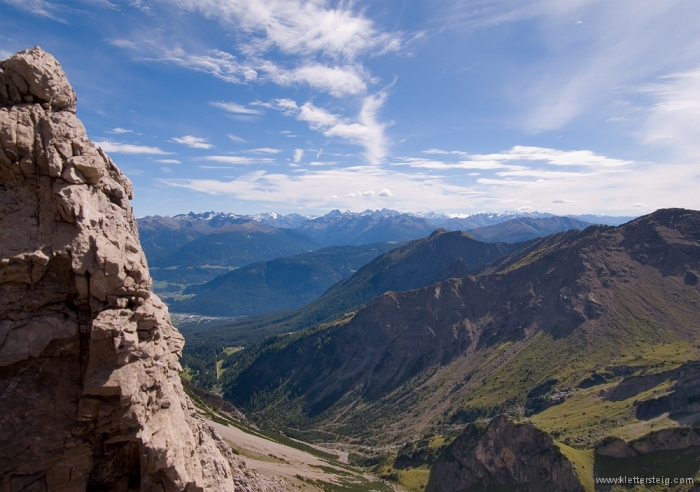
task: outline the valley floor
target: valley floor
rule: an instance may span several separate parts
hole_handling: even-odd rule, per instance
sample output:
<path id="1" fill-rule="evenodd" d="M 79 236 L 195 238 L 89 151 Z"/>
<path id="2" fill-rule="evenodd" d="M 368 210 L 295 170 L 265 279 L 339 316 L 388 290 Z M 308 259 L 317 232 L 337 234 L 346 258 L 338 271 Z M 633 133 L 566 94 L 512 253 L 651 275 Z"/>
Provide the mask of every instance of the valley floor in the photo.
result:
<path id="1" fill-rule="evenodd" d="M 388 483 L 347 464 L 348 454 L 342 451 L 326 449 L 293 440 L 284 436 L 266 436 L 252 429 L 237 425 L 230 421 L 217 422 L 207 419 L 207 421 L 233 449 L 235 453 L 244 458 L 248 467 L 261 475 L 284 478 L 291 490 L 297 489 L 308 491 L 340 492 L 344 491 L 353 492 L 406 492 L 400 486 Z"/>

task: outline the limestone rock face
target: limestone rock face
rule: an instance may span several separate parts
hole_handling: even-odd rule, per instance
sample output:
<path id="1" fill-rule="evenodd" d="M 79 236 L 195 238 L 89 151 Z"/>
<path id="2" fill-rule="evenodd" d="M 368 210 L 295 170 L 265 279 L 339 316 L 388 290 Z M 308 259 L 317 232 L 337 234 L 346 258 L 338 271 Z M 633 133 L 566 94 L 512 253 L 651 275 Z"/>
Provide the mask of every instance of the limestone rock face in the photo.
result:
<path id="1" fill-rule="evenodd" d="M 526 424 L 514 424 L 506 416 L 499 416 L 492 420 L 486 429 L 479 429 L 475 424 L 469 424 L 461 435 L 443 451 L 431 468 L 429 483 L 426 488 L 426 492 L 451 492 L 475 490 L 516 490 L 526 492 L 582 492 L 583 488 L 574 470 L 572 463 L 565 458 L 548 435 Z"/>
<path id="2" fill-rule="evenodd" d="M 129 201 L 133 193 L 131 183 L 107 156 L 88 139 L 84 128 L 75 115 L 75 95 L 56 59 L 37 47 L 0 62 L 0 491 L 73 491 L 92 490 L 205 491 L 283 490 L 284 482 L 259 477 L 245 468 L 209 426 L 197 415 L 180 382 L 178 359 L 185 341 L 170 323 L 166 306 L 151 292 L 151 281 Z"/>

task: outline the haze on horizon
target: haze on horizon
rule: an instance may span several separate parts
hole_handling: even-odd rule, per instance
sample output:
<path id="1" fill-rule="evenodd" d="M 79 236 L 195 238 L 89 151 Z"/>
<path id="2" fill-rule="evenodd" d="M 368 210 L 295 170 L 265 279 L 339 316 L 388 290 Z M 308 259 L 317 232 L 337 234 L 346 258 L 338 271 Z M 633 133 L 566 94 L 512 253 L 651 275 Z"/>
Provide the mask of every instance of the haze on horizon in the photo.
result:
<path id="1" fill-rule="evenodd" d="M 0 0 L 0 59 L 37 44 L 59 59 L 79 97 L 78 114 L 93 138 L 135 183 L 134 211 L 138 216 L 212 210 L 245 214 L 264 212 L 322 214 L 334 209 L 358 211 L 380 209 L 466 213 L 509 210 L 577 214 L 640 215 L 659 208 L 675 206 L 700 209 L 700 124 L 700 11 L 692 0 L 606 2 L 601 0 L 473 1 L 439 0 L 414 6 L 405 1 L 239 0 Z"/>

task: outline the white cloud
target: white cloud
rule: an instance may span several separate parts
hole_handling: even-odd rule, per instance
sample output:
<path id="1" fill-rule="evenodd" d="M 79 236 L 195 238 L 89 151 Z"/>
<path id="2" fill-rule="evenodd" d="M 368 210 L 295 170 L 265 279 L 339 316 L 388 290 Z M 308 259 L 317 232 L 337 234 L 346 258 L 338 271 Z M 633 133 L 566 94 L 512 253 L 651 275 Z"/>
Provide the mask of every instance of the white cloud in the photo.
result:
<path id="1" fill-rule="evenodd" d="M 336 97 L 366 93 L 368 84 L 376 82 L 358 60 L 362 55 L 380 55 L 390 52 L 399 52 L 402 48 L 401 34 L 382 33 L 361 9 L 354 9 L 353 2 L 342 1 L 332 5 L 322 0 L 164 0 L 186 11 L 196 11 L 230 29 L 238 41 L 235 48 L 237 55 L 220 50 L 189 52 L 180 46 L 167 48 L 163 44 L 152 41 L 140 42 L 118 39 L 111 41 L 115 45 L 140 52 L 151 51 L 159 61 L 170 62 L 189 69 L 204 72 L 230 83 L 272 82 L 281 86 L 306 85 L 315 90 L 326 92 Z M 271 53 L 287 55 L 272 60 Z"/>
<path id="2" fill-rule="evenodd" d="M 125 128 L 116 127 L 106 133 L 119 134 L 134 133 L 133 130 L 123 129 Z"/>
<path id="3" fill-rule="evenodd" d="M 340 2 L 335 8 L 328 7 L 325 1 L 313 0 L 202 0 L 195 2 L 188 0 L 171 0 L 172 3 L 188 10 L 197 10 L 205 16 L 233 26 L 239 33 L 246 34 L 250 37 L 248 48 L 257 52 L 263 52 L 275 47 L 285 53 L 303 55 L 322 54 L 332 57 L 341 57 L 352 59 L 361 54 L 373 50 L 399 49 L 400 45 L 398 36 L 381 33 L 374 27 L 373 22 L 360 13 L 353 12 L 351 3 Z"/>
<path id="4" fill-rule="evenodd" d="M 261 114 L 261 111 L 256 109 L 248 108 L 242 105 L 232 102 L 211 102 L 210 104 L 215 107 L 219 108 L 225 111 L 236 114 L 255 115 Z"/>
<path id="5" fill-rule="evenodd" d="M 247 143 L 247 141 L 240 137 L 232 134 L 227 134 L 228 138 L 237 143 Z"/>
<path id="6" fill-rule="evenodd" d="M 171 142 L 182 144 L 186 145 L 191 148 L 205 149 L 209 149 L 213 147 L 213 145 L 208 143 L 206 138 L 195 137 L 191 135 L 187 135 L 182 137 L 176 137 L 171 140 Z"/>
<path id="7" fill-rule="evenodd" d="M 209 74 L 228 83 L 241 84 L 272 82 L 280 86 L 307 85 L 313 89 L 329 93 L 336 97 L 361 94 L 367 91 L 367 84 L 373 80 L 364 68 L 357 63 L 345 64 L 326 64 L 310 60 L 303 60 L 299 62 L 289 61 L 292 67 L 284 67 L 274 62 L 255 56 L 248 56 L 241 60 L 232 54 L 222 50 L 214 49 L 201 53 L 188 52 L 181 47 L 169 48 L 154 40 L 143 40 L 136 42 L 121 38 L 110 40 L 113 45 L 140 53 L 148 53 L 146 60 L 171 63 L 187 69 Z M 212 105 L 233 113 L 256 115 L 261 113 L 236 103 L 216 102 Z"/>
<path id="8" fill-rule="evenodd" d="M 195 179 L 181 180 L 168 180 L 162 181 L 169 185 L 214 194 L 229 194 L 244 200 L 258 200 L 275 203 L 291 203 L 301 205 L 323 205 L 333 196 L 336 201 L 341 197 L 353 198 L 346 204 L 354 206 L 372 206 L 373 200 L 388 200 L 396 198 L 396 189 L 401 189 L 402 200 L 420 199 L 430 194 L 431 189 L 437 192 L 451 187 L 431 177 L 419 174 L 411 175 L 395 172 L 375 166 L 358 166 L 349 168 L 343 168 L 302 170 L 292 175 L 267 173 L 263 171 L 248 174 L 229 181 Z M 393 183 L 391 192 L 385 185 L 389 182 Z"/>
<path id="9" fill-rule="evenodd" d="M 155 161 L 160 163 L 167 164 L 181 164 L 181 162 L 180 160 L 172 159 L 156 159 Z"/>
<path id="10" fill-rule="evenodd" d="M 294 101 L 287 99 L 278 99 L 275 104 L 278 109 L 291 116 L 295 116 L 297 120 L 304 121 L 314 130 L 323 132 L 325 136 L 339 138 L 364 147 L 367 160 L 375 165 L 385 158 L 387 145 L 384 133 L 386 124 L 377 122 L 378 113 L 386 99 L 386 92 L 381 92 L 375 95 L 364 98 L 362 108 L 354 120 L 343 118 L 313 104 L 309 101 L 300 107 Z"/>
<path id="11" fill-rule="evenodd" d="M 492 154 L 476 154 L 470 155 L 459 151 L 460 156 L 467 155 L 468 159 L 453 163 L 413 157 L 404 158 L 394 165 L 406 165 L 411 167 L 442 170 L 455 169 L 470 169 L 493 170 L 507 168 L 508 172 L 498 173 L 502 175 L 518 175 L 525 176 L 535 172 L 527 167 L 523 167 L 522 163 L 538 162 L 548 165 L 565 167 L 578 166 L 599 169 L 621 168 L 632 165 L 632 161 L 612 158 L 596 154 L 589 150 L 582 150 L 564 151 L 556 149 L 526 146 L 515 146 L 509 150 Z M 434 148 L 429 153 L 435 154 L 440 152 L 436 152 Z M 516 165 L 512 163 L 521 163 L 521 165 Z"/>
<path id="12" fill-rule="evenodd" d="M 277 154 L 283 151 L 280 149 L 265 147 L 261 148 L 258 148 L 249 150 L 246 152 L 254 153 L 273 154 Z"/>
<path id="13" fill-rule="evenodd" d="M 159 148 L 155 147 L 120 143 L 109 141 L 99 141 L 94 143 L 105 152 L 110 153 L 137 154 L 145 154 L 162 155 L 171 154 L 171 152 L 166 152 Z"/>
<path id="14" fill-rule="evenodd" d="M 356 66 L 329 66 L 316 63 L 309 63 L 293 69 L 283 69 L 270 62 L 266 62 L 259 70 L 266 72 L 268 78 L 279 85 L 288 86 L 295 84 L 305 84 L 317 90 L 327 92 L 336 97 L 340 97 L 364 93 L 367 89 L 367 82 L 369 78 L 362 67 Z"/>
<path id="15" fill-rule="evenodd" d="M 697 168 L 696 163 L 668 168 L 661 164 L 637 163 L 624 166 L 589 166 L 584 164 L 578 167 L 556 165 L 541 161 L 523 162 L 534 167 L 519 175 L 512 175 L 509 168 L 483 171 L 483 176 L 469 176 L 465 173 L 444 175 L 416 170 L 404 173 L 401 166 L 370 165 L 347 167 L 302 167 L 292 163 L 290 173 L 269 173 L 262 170 L 227 180 L 183 179 L 162 180 L 165 184 L 198 192 L 227 195 L 253 203 L 322 209 L 341 207 L 353 210 L 382 207 L 408 211 L 427 210 L 452 212 L 487 210 L 492 211 L 512 210 L 513 203 L 542 211 L 555 204 L 557 213 L 566 214 L 587 212 L 632 215 L 644 210 L 673 206 L 699 208 Z M 538 150 L 536 154 L 543 154 L 549 158 L 557 153 Z M 512 155 L 513 148 L 493 155 Z"/>
<path id="16" fill-rule="evenodd" d="M 274 160 L 269 158 L 254 158 L 235 156 L 216 155 L 212 156 L 206 156 L 202 158 L 203 160 L 231 164 L 241 164 L 246 165 L 250 164 L 263 163 L 274 162 Z"/>
<path id="17" fill-rule="evenodd" d="M 303 149 L 295 149 L 294 156 L 294 163 L 299 163 L 303 157 L 304 151 Z"/>

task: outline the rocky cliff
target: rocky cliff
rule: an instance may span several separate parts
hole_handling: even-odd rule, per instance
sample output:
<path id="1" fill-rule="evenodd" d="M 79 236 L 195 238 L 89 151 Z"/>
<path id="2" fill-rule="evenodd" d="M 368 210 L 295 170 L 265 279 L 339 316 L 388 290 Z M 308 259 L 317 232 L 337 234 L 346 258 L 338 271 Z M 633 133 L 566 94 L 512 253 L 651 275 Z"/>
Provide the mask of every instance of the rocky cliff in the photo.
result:
<path id="1" fill-rule="evenodd" d="M 151 292 L 151 281 L 129 201 L 132 196 L 132 185 L 109 158 L 87 138 L 84 127 L 75 115 L 75 95 L 56 59 L 38 48 L 21 52 L 0 63 L 0 291 L 0 491 L 147 490 L 151 491 L 270 490 L 285 488 L 282 482 L 260 479 L 235 458 L 226 444 L 200 419 L 183 391 L 178 375 L 183 338 L 170 323 L 166 307 Z"/>
<path id="2" fill-rule="evenodd" d="M 469 424 L 461 435 L 443 451 L 431 468 L 430 478 L 426 488 L 426 492 L 450 492 L 476 490 L 511 490 L 539 492 L 549 492 L 582 491 L 583 489 L 572 464 L 560 451 L 548 435 L 526 424 L 515 424 L 504 416 L 499 416 L 491 421 L 486 429 L 480 429 L 476 424 Z"/>

